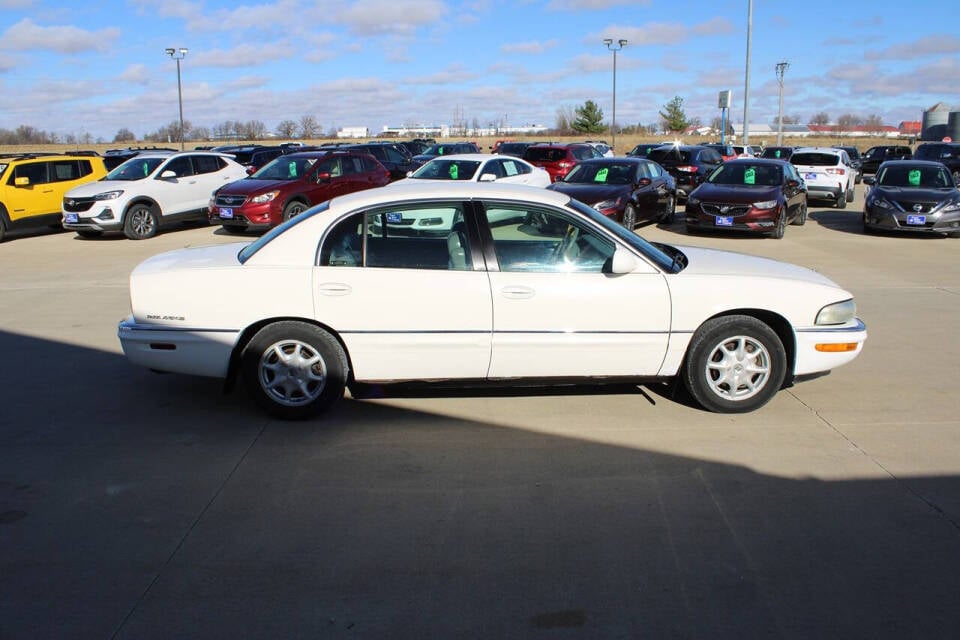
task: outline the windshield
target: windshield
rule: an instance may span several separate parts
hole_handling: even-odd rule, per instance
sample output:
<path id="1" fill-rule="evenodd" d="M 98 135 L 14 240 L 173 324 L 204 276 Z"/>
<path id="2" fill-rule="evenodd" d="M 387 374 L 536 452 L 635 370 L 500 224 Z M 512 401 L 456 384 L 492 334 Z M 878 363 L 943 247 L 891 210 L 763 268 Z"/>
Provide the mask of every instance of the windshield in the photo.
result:
<path id="1" fill-rule="evenodd" d="M 437 156 L 451 153 L 450 145 L 446 144 L 434 144 L 424 151 L 422 155 Z"/>
<path id="2" fill-rule="evenodd" d="M 134 181 L 144 179 L 156 170 L 168 158 L 146 157 L 135 157 L 125 162 L 118 166 L 105 176 L 104 180 L 125 181 Z"/>
<path id="3" fill-rule="evenodd" d="M 877 185 L 887 187 L 918 188 L 932 188 L 936 189 L 953 188 L 954 183 L 946 169 L 937 166 L 899 165 L 882 166 L 877 179 Z"/>
<path id="4" fill-rule="evenodd" d="M 604 185 L 631 185 L 634 181 L 637 166 L 633 163 L 615 162 L 604 163 L 592 162 L 577 164 L 563 180 L 564 183 Z"/>
<path id="5" fill-rule="evenodd" d="M 413 178 L 436 180 L 469 180 L 473 179 L 481 163 L 477 161 L 456 160 L 442 159 L 435 159 L 425 164 L 410 176 Z"/>
<path id="6" fill-rule="evenodd" d="M 708 177 L 707 182 L 719 185 L 736 185 L 750 187 L 761 187 L 774 186 L 782 184 L 782 168 L 772 164 L 729 163 L 720 166 Z"/>
<path id="7" fill-rule="evenodd" d="M 575 199 L 570 199 L 569 206 L 615 235 L 619 240 L 635 249 L 664 271 L 670 273 L 675 273 L 675 260 L 664 251 L 650 243 L 639 235 L 587 205 Z"/>
<path id="8" fill-rule="evenodd" d="M 273 228 L 256 240 L 242 249 L 238 255 L 239 262 L 243 264 L 263 247 L 290 228 L 306 220 L 319 213 L 327 211 L 329 207 L 329 201 L 325 201 Z"/>
<path id="9" fill-rule="evenodd" d="M 648 154 L 648 158 L 661 164 L 684 163 L 689 163 L 691 160 L 691 152 L 670 146 L 672 147 L 655 149 Z"/>
<path id="10" fill-rule="evenodd" d="M 249 178 L 263 180 L 296 180 L 302 178 L 309 173 L 312 168 L 319 158 L 313 157 L 282 156 L 275 159 L 251 175 Z"/>
<path id="11" fill-rule="evenodd" d="M 525 153 L 524 159 L 533 162 L 558 162 L 566 159 L 567 153 L 566 149 L 562 148 L 554 148 L 546 147 L 542 148 L 534 147 L 530 147 Z"/>

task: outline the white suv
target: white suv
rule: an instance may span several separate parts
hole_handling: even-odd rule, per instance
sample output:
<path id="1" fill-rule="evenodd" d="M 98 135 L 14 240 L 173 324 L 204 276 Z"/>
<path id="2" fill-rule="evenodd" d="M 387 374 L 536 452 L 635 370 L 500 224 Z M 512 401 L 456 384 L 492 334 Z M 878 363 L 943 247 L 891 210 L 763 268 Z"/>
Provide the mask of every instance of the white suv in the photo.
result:
<path id="1" fill-rule="evenodd" d="M 178 153 L 160 152 L 143 153 L 118 166 L 101 180 L 76 187 L 65 193 L 62 206 L 62 224 L 65 229 L 74 230 L 83 237 L 94 237 L 108 231 L 122 231 L 129 239 L 146 239 L 155 235 L 159 227 L 172 223 L 193 220 L 207 222 L 207 209 L 212 192 L 231 182 L 247 177 L 245 168 L 226 155 L 213 152 L 191 151 Z"/>
<path id="2" fill-rule="evenodd" d="M 858 172 L 846 151 L 833 148 L 805 147 L 796 149 L 789 159 L 806 183 L 808 199 L 824 199 L 833 201 L 841 210 L 854 199 L 854 191 Z"/>

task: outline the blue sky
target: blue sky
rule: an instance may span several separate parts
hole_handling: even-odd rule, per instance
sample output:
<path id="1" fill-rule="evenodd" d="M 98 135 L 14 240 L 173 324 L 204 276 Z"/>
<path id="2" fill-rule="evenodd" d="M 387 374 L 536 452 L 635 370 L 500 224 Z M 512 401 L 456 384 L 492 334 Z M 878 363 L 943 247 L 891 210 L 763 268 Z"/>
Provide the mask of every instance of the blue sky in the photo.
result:
<path id="1" fill-rule="evenodd" d="M 121 127 L 141 136 L 177 119 L 176 64 L 163 53 L 168 46 L 189 48 L 182 65 L 184 119 L 207 128 L 227 120 L 260 120 L 272 131 L 281 120 L 313 115 L 324 131 L 340 127 L 452 123 L 459 112 L 467 122 L 554 125 L 558 109 L 593 100 L 611 117 L 612 55 L 602 43 L 604 37 L 629 40 L 617 57 L 617 121 L 622 124 L 657 122 L 659 109 L 675 95 L 682 96 L 687 114 L 709 123 L 717 114 L 717 91 L 730 88 L 733 95 L 732 120 L 742 122 L 748 0 L 697 2 L 682 0 L 533 0 L 453 2 L 391 0 L 315 1 L 132 0 L 99 2 L 0 0 L 0 129 L 26 125 L 62 136 L 87 134 L 109 141 Z M 769 122 L 777 112 L 777 85 L 773 66 L 782 59 L 791 63 L 785 82 L 785 113 L 808 120 L 814 113 L 880 115 L 887 124 L 920 119 L 922 110 L 942 101 L 960 109 L 960 41 L 955 0 L 921 0 L 896 6 L 874 0 L 804 1 L 754 0 L 749 121 Z"/>

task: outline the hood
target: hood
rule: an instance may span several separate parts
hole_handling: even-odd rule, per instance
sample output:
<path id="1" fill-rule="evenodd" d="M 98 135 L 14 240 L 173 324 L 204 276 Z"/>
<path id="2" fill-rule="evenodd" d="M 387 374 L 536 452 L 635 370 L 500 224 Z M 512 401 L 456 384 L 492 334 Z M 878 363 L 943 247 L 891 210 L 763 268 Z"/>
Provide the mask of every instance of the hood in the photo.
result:
<path id="1" fill-rule="evenodd" d="M 203 269 L 213 269 L 242 266 L 238 258 L 238 254 L 248 243 L 241 242 L 190 247 L 167 252 L 150 257 L 139 264 L 133 272 L 133 276 L 147 275 L 164 272 Z"/>
<path id="2" fill-rule="evenodd" d="M 67 198 L 71 197 L 78 198 L 89 198 L 101 193 L 112 191 L 128 191 L 132 189 L 137 189 L 143 180 L 97 180 L 74 187 L 66 192 L 63 197 Z"/>
<path id="3" fill-rule="evenodd" d="M 837 284 L 828 278 L 808 268 L 771 259 L 728 251 L 698 247 L 675 246 L 688 257 L 688 264 L 680 274 L 697 275 L 747 276 L 755 276 L 803 281 L 811 283 L 837 287 Z"/>
<path id="4" fill-rule="evenodd" d="M 567 195 L 586 204 L 591 205 L 606 200 L 615 199 L 622 196 L 629 196 L 630 192 L 630 185 L 602 185 L 555 182 L 548 187 L 549 190 L 553 190 Z"/>
<path id="5" fill-rule="evenodd" d="M 779 200 L 781 187 L 777 186 L 720 185 L 708 183 L 701 183 L 688 197 L 710 202 L 721 202 L 729 204 L 746 204 L 771 200 Z"/>
<path id="6" fill-rule="evenodd" d="M 264 192 L 275 190 L 283 190 L 298 181 L 292 180 L 265 180 L 244 178 L 239 180 L 226 184 L 217 191 L 218 194 L 225 194 L 248 195 L 255 193 Z"/>
<path id="7" fill-rule="evenodd" d="M 921 203 L 944 202 L 955 198 L 958 194 L 957 189 L 932 189 L 908 187 L 876 186 L 870 193 L 875 197 L 879 195 L 885 198 L 902 202 Z"/>

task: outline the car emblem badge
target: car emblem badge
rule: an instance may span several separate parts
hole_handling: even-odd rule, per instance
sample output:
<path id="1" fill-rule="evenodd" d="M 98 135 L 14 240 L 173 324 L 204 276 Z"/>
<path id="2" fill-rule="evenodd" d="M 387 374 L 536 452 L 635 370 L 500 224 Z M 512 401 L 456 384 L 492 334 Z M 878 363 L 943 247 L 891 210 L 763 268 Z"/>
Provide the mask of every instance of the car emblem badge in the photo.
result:
<path id="1" fill-rule="evenodd" d="M 918 212 L 922 211 L 923 207 L 922 204 L 918 204 L 920 203 L 913 205 L 913 207 L 912 207 L 914 211 Z"/>
<path id="2" fill-rule="evenodd" d="M 723 206 L 720 208 L 720 212 L 724 214 L 728 213 L 730 209 L 730 207 L 728 206 Z"/>

